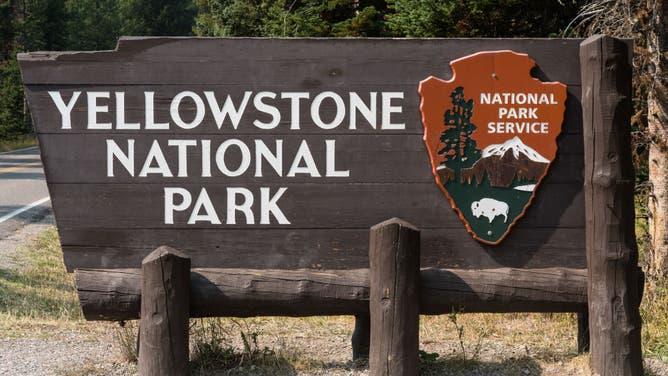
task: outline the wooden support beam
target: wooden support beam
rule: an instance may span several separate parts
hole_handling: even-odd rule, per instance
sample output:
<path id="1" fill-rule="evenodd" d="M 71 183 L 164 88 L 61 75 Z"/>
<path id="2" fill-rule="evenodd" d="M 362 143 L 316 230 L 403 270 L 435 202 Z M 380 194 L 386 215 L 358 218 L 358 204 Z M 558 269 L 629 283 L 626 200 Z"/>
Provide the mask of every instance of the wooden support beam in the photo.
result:
<path id="1" fill-rule="evenodd" d="M 295 316 L 334 315 L 369 315 L 369 270 L 267 270 L 245 269 L 192 269 L 190 317 L 236 316 L 241 317 L 274 315 Z M 507 268 L 472 270 L 428 268 L 420 271 L 420 309 L 423 314 L 445 314 L 462 309 L 466 312 L 580 312 L 587 308 L 587 271 L 583 269 L 551 268 L 543 269 L 519 269 Z M 84 315 L 89 320 L 127 320 L 139 318 L 141 294 L 141 271 L 137 269 L 76 269 L 75 280 Z"/>
<path id="2" fill-rule="evenodd" d="M 374 376 L 417 376 L 419 371 L 418 359 L 419 343 L 419 286 L 420 264 L 420 231 L 412 225 L 397 218 L 394 218 L 371 227 L 369 255 L 370 263 L 370 306 L 371 328 L 369 359 L 369 375 Z"/>
<path id="3" fill-rule="evenodd" d="M 579 354 L 585 353 L 590 351 L 590 345 L 589 322 L 589 318 L 588 311 L 577 312 L 577 350 Z"/>
<path id="4" fill-rule="evenodd" d="M 142 263 L 142 291 L 140 325 L 138 368 L 140 376 L 181 376 L 189 374 L 189 304 L 190 282 L 190 258 L 171 248 L 163 246 L 157 249 L 146 257 Z"/>
<path id="5" fill-rule="evenodd" d="M 638 254 L 634 230 L 634 174 L 630 146 L 631 84 L 632 76 L 630 47 L 626 42 L 614 38 L 598 35 L 583 41 L 580 50 L 582 86 L 583 128 L 585 160 L 584 186 L 585 192 L 586 248 L 589 276 L 588 294 L 589 300 L 589 326 L 591 345 L 591 369 L 593 374 L 604 376 L 620 375 L 633 376 L 642 374 L 641 330 L 637 265 Z"/>
<path id="6" fill-rule="evenodd" d="M 351 340 L 353 356 L 352 357 L 353 361 L 360 359 L 369 358 L 370 334 L 370 316 L 367 314 L 357 314 L 355 317 L 355 325 Z"/>

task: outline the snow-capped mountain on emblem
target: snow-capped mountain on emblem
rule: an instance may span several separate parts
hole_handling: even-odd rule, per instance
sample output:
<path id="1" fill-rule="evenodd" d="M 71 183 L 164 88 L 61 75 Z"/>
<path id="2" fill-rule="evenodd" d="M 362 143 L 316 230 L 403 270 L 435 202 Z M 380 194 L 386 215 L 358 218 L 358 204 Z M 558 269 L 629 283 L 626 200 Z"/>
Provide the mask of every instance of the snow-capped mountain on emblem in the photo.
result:
<path id="1" fill-rule="evenodd" d="M 473 183 L 482 184 L 486 176 L 489 180 L 489 184 L 493 187 L 509 188 L 515 182 L 525 184 L 535 184 L 545 173 L 550 162 L 536 151 L 522 142 L 517 136 L 501 144 L 492 144 L 483 149 L 479 160 L 474 163 L 472 167 L 461 169 L 461 178 L 469 184 Z"/>
<path id="2" fill-rule="evenodd" d="M 529 75 L 536 63 L 526 55 L 509 51 L 480 52 L 451 62 L 453 77 L 449 82 L 431 76 L 420 83 L 421 107 L 425 141 L 436 181 L 472 236 L 483 243 L 496 244 L 501 242 L 530 205 L 557 152 L 557 138 L 560 133 L 565 111 L 566 86 L 557 82 L 542 82 Z"/>
<path id="3" fill-rule="evenodd" d="M 497 155 L 502 156 L 509 150 L 513 151 L 513 155 L 517 160 L 521 154 L 536 162 L 549 164 L 551 162 L 536 151 L 523 143 L 519 136 L 516 136 L 501 144 L 493 144 L 486 147 L 482 150 L 482 158 L 488 157 L 492 155 Z"/>

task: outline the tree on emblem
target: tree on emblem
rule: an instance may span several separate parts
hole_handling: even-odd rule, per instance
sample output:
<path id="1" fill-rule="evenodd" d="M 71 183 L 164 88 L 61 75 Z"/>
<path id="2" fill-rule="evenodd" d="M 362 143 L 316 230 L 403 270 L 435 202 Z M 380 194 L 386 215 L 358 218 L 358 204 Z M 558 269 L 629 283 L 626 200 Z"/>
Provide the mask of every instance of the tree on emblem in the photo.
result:
<path id="1" fill-rule="evenodd" d="M 444 157 L 444 161 L 439 165 L 438 171 L 442 185 L 451 179 L 456 181 L 460 181 L 461 169 L 466 168 L 470 168 L 480 157 L 480 151 L 478 150 L 476 141 L 471 138 L 471 135 L 477 127 L 471 123 L 471 118 L 473 114 L 473 99 L 466 100 L 464 96 L 464 89 L 460 86 L 455 89 L 450 95 L 452 102 L 452 107 L 445 112 L 444 117 L 444 126 L 447 128 L 441 133 L 440 140 L 444 146 L 437 153 Z"/>

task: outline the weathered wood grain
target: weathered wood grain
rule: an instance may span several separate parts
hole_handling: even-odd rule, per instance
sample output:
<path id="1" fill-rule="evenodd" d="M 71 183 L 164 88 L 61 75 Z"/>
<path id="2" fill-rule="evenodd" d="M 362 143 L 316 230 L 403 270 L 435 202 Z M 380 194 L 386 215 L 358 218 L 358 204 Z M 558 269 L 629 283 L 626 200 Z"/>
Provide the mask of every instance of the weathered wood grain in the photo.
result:
<path id="1" fill-rule="evenodd" d="M 387 216 L 399 212 L 422 227 L 454 228 L 462 226 L 460 219 L 456 216 L 442 193 L 434 183 L 333 183 L 328 185 L 309 183 L 290 183 L 266 184 L 262 183 L 230 184 L 213 183 L 203 184 L 186 182 L 173 184 L 148 183 L 140 185 L 134 184 L 50 184 L 50 190 L 54 211 L 59 214 L 58 224 L 64 228 L 165 228 L 178 229 L 213 228 L 225 229 L 245 228 L 365 228 Z M 573 185 L 544 183 L 535 200 L 536 207 L 531 207 L 520 221 L 533 228 L 550 227 L 577 228 L 583 226 L 581 207 L 555 207 L 560 202 L 569 205 L 582 192 L 573 192 Z M 165 224 L 164 187 L 176 187 L 188 189 L 194 203 L 204 187 L 222 224 L 217 224 L 203 221 L 187 224 L 193 209 L 173 212 L 173 224 Z M 231 225 L 226 215 L 228 187 L 243 187 L 254 194 L 253 223 L 240 211 L 235 212 L 235 225 Z M 261 187 L 268 187 L 272 196 L 281 187 L 288 188 L 277 202 L 280 209 L 290 223 L 280 225 L 272 214 L 269 218 L 271 224 L 261 225 L 260 191 Z M 175 202 L 181 202 L 178 195 Z"/>
<path id="2" fill-rule="evenodd" d="M 631 63 L 632 52 L 628 45 L 620 40 L 605 36 L 593 36 L 582 43 L 580 52 L 583 88 L 583 120 L 585 144 L 585 210 L 587 234 L 586 245 L 589 276 L 589 326 L 591 345 L 591 368 L 593 373 L 601 376 L 642 375 L 641 326 L 639 311 L 638 278 L 637 270 L 638 253 L 634 231 L 634 176 L 630 145 L 631 87 L 632 72 Z"/>
<path id="3" fill-rule="evenodd" d="M 369 269 L 335 270 L 321 270 L 303 269 L 297 270 L 192 268 L 191 287 L 190 317 L 227 316 L 241 317 L 271 315 L 301 316 L 322 315 L 369 315 Z M 420 313 L 431 314 L 451 313 L 453 309 L 468 312 L 578 312 L 587 308 L 587 269 L 552 268 L 534 269 L 500 268 L 496 269 L 449 269 L 427 268 L 420 271 Z M 85 317 L 90 320 L 125 320 L 139 318 L 141 294 L 141 270 L 134 269 L 77 269 L 73 274 Z"/>
<path id="4" fill-rule="evenodd" d="M 370 231 L 369 257 L 370 261 L 369 278 L 369 306 L 371 322 L 369 361 L 369 374 L 373 376 L 417 376 L 419 372 L 418 357 L 419 344 L 420 280 L 420 232 L 414 225 L 397 218 L 393 218 L 373 226 Z"/>
<path id="5" fill-rule="evenodd" d="M 142 263 L 141 274 L 141 306 L 138 363 L 139 375 L 144 376 L 181 376 L 189 374 L 189 319 L 190 297 L 190 259 L 183 254 L 171 248 L 163 246 L 157 249 L 145 258 Z"/>
<path id="6" fill-rule="evenodd" d="M 217 229 L 192 229 L 185 234 L 168 229 L 82 229 L 74 230 L 61 228 L 60 232 L 66 264 L 72 272 L 75 268 L 138 268 L 143 257 L 162 244 L 170 244 L 189 253 L 194 267 L 285 269 L 316 268 L 331 269 L 368 268 L 368 229 L 341 229 L 336 231 L 329 229 L 250 229 L 221 231 Z M 528 228 L 520 223 L 504 242 L 497 246 L 488 246 L 474 241 L 462 226 L 454 228 L 422 228 L 421 233 L 421 265 L 425 267 L 490 269 L 503 267 L 524 268 L 549 268 L 553 267 L 586 268 L 584 247 L 585 231 L 581 229 Z"/>
<path id="7" fill-rule="evenodd" d="M 96 52 L 37 52 L 18 55 L 26 85 L 43 84 L 93 85 L 98 84 L 168 84 L 207 85 L 213 82 L 233 83 L 220 78 L 234 77 L 239 82 L 259 83 L 269 86 L 284 86 L 286 78 L 299 82 L 303 88 L 334 87 L 354 80 L 358 84 L 414 83 L 425 78 L 424 72 L 430 70 L 446 79 L 451 75 L 449 61 L 477 52 L 508 49 L 528 54 L 537 61 L 540 71 L 537 75 L 548 80 L 557 80 L 570 85 L 579 83 L 578 39 L 346 39 L 318 39 L 222 38 L 208 39 L 186 38 L 140 38 L 125 37 L 119 40 L 118 51 Z M 397 74 L 397 66 L 401 66 L 401 74 Z"/>

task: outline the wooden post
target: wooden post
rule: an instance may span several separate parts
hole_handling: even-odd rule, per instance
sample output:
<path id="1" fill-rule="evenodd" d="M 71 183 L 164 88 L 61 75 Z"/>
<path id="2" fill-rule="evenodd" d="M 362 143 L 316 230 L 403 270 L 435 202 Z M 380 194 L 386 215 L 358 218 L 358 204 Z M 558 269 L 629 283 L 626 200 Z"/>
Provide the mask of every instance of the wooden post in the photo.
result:
<path id="1" fill-rule="evenodd" d="M 189 371 L 189 340 L 188 336 L 189 322 L 190 286 L 190 258 L 171 248 L 163 246 L 150 253 L 142 262 L 142 291 L 140 321 L 139 372 L 141 376 L 187 375 Z"/>
<path id="2" fill-rule="evenodd" d="M 621 40 L 605 36 L 594 36 L 582 42 L 580 50 L 581 70 L 585 169 L 584 173 L 587 263 L 589 276 L 588 293 L 589 322 L 591 346 L 591 369 L 593 374 L 603 376 L 619 375 L 632 376 L 642 374 L 641 331 L 637 267 L 638 255 L 634 231 L 634 176 L 630 145 L 631 84 L 632 77 L 630 49 L 628 44 Z"/>
<path id="3" fill-rule="evenodd" d="M 590 348 L 589 320 L 588 312 L 577 312 L 577 350 L 579 354 L 589 352 Z"/>
<path id="4" fill-rule="evenodd" d="M 371 327 L 369 373 L 372 376 L 413 376 L 418 374 L 419 303 L 420 243 L 419 229 L 397 217 L 371 227 L 370 235 L 370 309 Z"/>
<path id="5" fill-rule="evenodd" d="M 351 339 L 353 356 L 352 357 L 353 361 L 369 357 L 370 333 L 370 316 L 367 314 L 355 315 L 355 325 L 353 334 Z"/>

